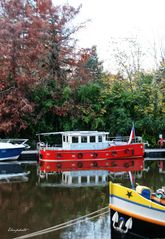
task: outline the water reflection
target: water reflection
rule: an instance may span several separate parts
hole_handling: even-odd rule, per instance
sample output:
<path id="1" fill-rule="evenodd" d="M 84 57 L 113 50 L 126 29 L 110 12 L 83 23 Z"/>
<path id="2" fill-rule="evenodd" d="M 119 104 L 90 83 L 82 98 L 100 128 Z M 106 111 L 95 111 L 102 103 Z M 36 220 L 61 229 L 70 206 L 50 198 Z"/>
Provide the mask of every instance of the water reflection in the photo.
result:
<path id="1" fill-rule="evenodd" d="M 0 183 L 9 183 L 16 182 L 27 182 L 28 180 L 28 176 L 30 173 L 30 171 L 24 171 L 24 170 L 18 162 L 1 162 L 0 165 Z"/>
<path id="2" fill-rule="evenodd" d="M 36 165 L 22 165 L 24 171 L 31 171 L 30 175 L 28 175 L 29 181 L 27 182 L 23 182 L 0 184 L 0 201 L 1 205 L 0 212 L 0 226 L 1 238 L 6 239 L 15 238 L 22 235 L 38 231 L 56 225 L 66 222 L 105 207 L 108 205 L 108 186 L 102 187 L 96 186 L 98 187 L 70 188 L 41 187 L 35 183 L 38 182 Z M 53 232 L 35 237 L 41 239 L 67 239 L 71 238 L 94 239 L 99 239 L 110 238 L 110 224 L 109 215 L 105 214 L 96 218 L 84 221 L 69 227 Z M 138 183 L 144 184 L 150 187 L 154 190 L 163 186 L 165 186 L 165 179 L 164 175 L 159 173 L 158 169 L 153 165 L 148 172 L 143 172 L 141 178 L 137 177 Z M 127 176 L 128 175 L 122 175 L 114 176 L 114 174 L 111 180 L 122 183 L 127 186 L 131 186 Z"/>
<path id="3" fill-rule="evenodd" d="M 92 239 L 105 239 L 110 238 L 110 232 L 109 228 L 110 228 L 109 214 L 106 215 L 101 217 L 94 221 L 88 221 L 88 220 L 85 222 L 77 224 L 73 227 L 71 227 L 64 232 L 61 233 L 60 238 L 63 239 L 75 239 L 79 238 Z"/>

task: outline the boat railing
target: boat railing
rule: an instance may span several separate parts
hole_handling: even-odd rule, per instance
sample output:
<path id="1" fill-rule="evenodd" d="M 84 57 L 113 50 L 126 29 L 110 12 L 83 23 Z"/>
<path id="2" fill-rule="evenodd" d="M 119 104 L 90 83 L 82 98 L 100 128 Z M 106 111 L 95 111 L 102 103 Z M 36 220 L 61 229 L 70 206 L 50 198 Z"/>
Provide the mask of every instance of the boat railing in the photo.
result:
<path id="1" fill-rule="evenodd" d="M 28 141 L 28 139 L 16 138 L 9 138 L 5 139 L 0 139 L 0 142 L 5 143 L 9 143 L 13 144 L 22 145 L 27 149 L 31 148 L 30 147 L 26 142 Z"/>
<path id="2" fill-rule="evenodd" d="M 107 141 L 114 142 L 120 142 L 127 143 L 129 140 L 129 136 L 118 136 L 114 137 L 107 137 Z M 142 143 L 142 137 L 140 136 L 136 136 L 132 141 L 132 142 L 137 143 Z"/>
<path id="3" fill-rule="evenodd" d="M 54 148 L 52 149 L 58 148 L 56 149 L 62 148 L 62 144 L 51 144 L 51 145 L 47 143 L 43 142 L 37 142 L 37 146 L 36 147 L 38 151 L 40 148 Z"/>
<path id="4" fill-rule="evenodd" d="M 19 139 L 15 138 L 10 138 L 6 139 L 0 139 L 1 142 L 3 142 L 15 144 L 24 144 L 29 140 L 27 139 L 21 139 L 17 138 Z"/>

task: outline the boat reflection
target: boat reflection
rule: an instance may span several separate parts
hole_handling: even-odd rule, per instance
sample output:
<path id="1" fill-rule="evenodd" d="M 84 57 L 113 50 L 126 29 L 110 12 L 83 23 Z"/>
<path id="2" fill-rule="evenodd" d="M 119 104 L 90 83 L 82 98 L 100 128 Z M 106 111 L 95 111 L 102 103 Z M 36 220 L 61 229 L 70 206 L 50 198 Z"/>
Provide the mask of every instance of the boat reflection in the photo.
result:
<path id="1" fill-rule="evenodd" d="M 108 185 L 109 180 L 122 180 L 129 179 L 129 175 L 128 172 L 111 172 L 104 170 L 84 170 L 80 171 L 69 171 L 58 173 L 47 174 L 37 173 L 38 177 L 37 185 L 41 187 L 67 187 L 71 188 L 78 187 L 92 187 L 101 186 L 103 187 Z M 147 171 L 145 170 L 141 171 L 138 171 L 134 172 L 134 177 L 138 179 L 142 179 L 143 173 Z"/>
<path id="2" fill-rule="evenodd" d="M 38 181 L 38 185 L 42 186 L 43 188 L 44 186 L 51 187 L 84 187 L 101 186 L 105 186 L 108 184 L 108 180 L 109 172 L 105 170 L 84 170 L 82 171 L 68 171 L 60 173 L 48 174 L 45 175 L 39 174 Z"/>
<path id="3" fill-rule="evenodd" d="M 29 178 L 28 177 L 29 173 L 30 175 L 30 171 L 28 171 L 26 172 L 18 162 L 13 162 L 7 161 L 9 162 L 1 162 L 0 165 L 0 183 L 6 183 L 23 182 L 27 182 Z"/>

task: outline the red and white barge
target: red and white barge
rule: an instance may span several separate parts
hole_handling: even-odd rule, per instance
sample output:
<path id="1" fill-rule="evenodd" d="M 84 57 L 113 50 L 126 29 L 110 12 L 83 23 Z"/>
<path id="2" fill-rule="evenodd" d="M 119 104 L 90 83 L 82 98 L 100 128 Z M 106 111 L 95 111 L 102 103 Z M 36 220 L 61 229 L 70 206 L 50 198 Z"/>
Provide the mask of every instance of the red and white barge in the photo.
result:
<path id="1" fill-rule="evenodd" d="M 119 138 L 113 139 L 109 139 L 109 132 L 87 131 L 68 131 L 64 132 L 59 132 L 43 133 L 37 134 L 39 138 L 38 149 L 39 147 L 39 169 L 40 173 L 44 173 L 49 174 L 56 172 L 70 171 L 83 170 L 107 170 L 111 172 L 130 171 L 138 171 L 143 169 L 144 153 L 144 145 L 141 141 L 141 137 L 135 137 L 133 141 L 131 142 L 128 141 L 128 137 L 124 139 Z M 54 142 L 52 144 L 52 137 L 59 137 L 60 134 L 61 144 L 59 145 L 55 145 Z M 41 140 L 42 136 L 47 136 L 47 142 L 42 142 Z M 51 143 L 48 143 L 48 141 L 51 137 Z"/>

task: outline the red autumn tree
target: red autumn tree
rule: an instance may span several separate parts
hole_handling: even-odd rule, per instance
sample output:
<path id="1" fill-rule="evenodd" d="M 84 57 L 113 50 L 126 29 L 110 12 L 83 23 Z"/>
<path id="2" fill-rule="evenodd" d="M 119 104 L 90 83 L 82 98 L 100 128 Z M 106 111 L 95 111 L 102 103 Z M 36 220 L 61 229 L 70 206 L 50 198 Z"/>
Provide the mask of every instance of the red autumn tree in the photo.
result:
<path id="1" fill-rule="evenodd" d="M 35 105 L 31 101 L 31 91 L 39 85 L 47 85 L 51 80 L 55 81 L 56 87 L 53 92 L 55 98 L 58 97 L 60 89 L 67 79 L 67 75 L 71 68 L 75 65 L 74 46 L 71 36 L 80 27 L 72 27 L 68 24 L 75 17 L 79 10 L 69 6 L 53 6 L 51 0 L 36 0 L 32 1 L 12 0 L 1 0 L 0 7 L 0 50 L 1 54 L 0 59 L 0 132 L 16 132 L 27 127 L 27 123 L 26 119 L 33 110 Z"/>
<path id="2" fill-rule="evenodd" d="M 78 81 L 82 84 L 86 83 L 90 81 L 94 81 L 100 79 L 102 71 L 102 62 L 99 61 L 96 49 L 96 46 L 93 46 L 93 47 L 85 49 L 80 49 L 77 64 L 75 70 L 75 78 L 78 78 Z"/>

